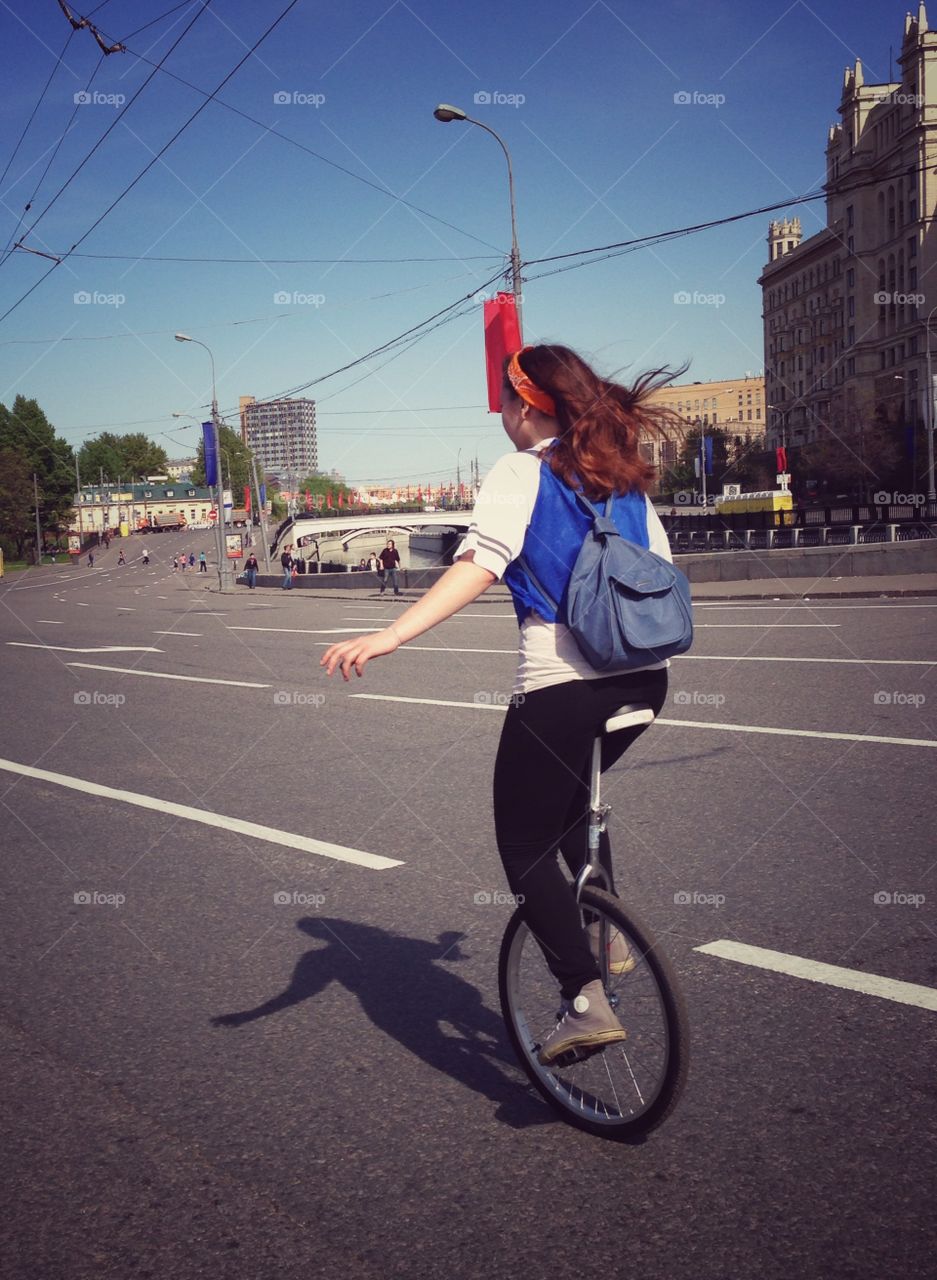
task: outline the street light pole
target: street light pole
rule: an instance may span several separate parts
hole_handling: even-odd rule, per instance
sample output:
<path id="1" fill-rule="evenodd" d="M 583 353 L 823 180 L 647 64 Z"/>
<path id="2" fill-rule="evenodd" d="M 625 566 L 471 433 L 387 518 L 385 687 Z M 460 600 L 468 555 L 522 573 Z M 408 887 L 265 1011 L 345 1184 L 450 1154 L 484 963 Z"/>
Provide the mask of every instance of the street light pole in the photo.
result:
<path id="1" fill-rule="evenodd" d="M 211 364 L 212 388 L 212 407 L 213 445 L 216 462 L 216 504 L 217 516 L 215 524 L 216 538 L 216 552 L 218 556 L 218 570 L 219 592 L 223 592 L 227 585 L 226 561 L 222 529 L 224 508 L 221 469 L 221 453 L 214 359 L 210 348 L 202 342 L 182 333 L 175 333 L 175 340 L 181 342 L 191 342 L 202 347 L 208 352 Z"/>
<path id="2" fill-rule="evenodd" d="M 517 232 L 515 192 L 511 157 L 505 142 L 497 132 L 482 122 L 471 117 L 462 109 L 452 105 L 443 103 L 438 105 L 433 114 L 436 119 L 444 123 L 458 121 L 473 124 L 487 132 L 496 139 L 502 149 L 507 163 L 512 236 L 511 249 L 511 277 L 519 328 L 522 333 L 522 294 L 521 263 Z"/>

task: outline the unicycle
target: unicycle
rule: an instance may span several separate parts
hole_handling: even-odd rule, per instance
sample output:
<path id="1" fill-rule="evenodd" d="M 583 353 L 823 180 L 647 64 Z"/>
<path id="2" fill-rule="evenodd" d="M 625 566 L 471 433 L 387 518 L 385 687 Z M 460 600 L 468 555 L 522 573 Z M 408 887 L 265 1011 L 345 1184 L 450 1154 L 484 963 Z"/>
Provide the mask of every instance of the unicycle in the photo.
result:
<path id="1" fill-rule="evenodd" d="M 571 1124 L 596 1136 L 626 1141 L 656 1128 L 671 1114 L 679 1099 L 687 1076 L 689 1036 L 686 1012 L 671 965 L 647 928 L 608 889 L 608 881 L 599 859 L 599 838 L 606 826 L 610 807 L 600 801 L 601 735 L 594 742 L 592 757 L 588 856 L 575 885 L 584 925 L 599 933 L 598 961 L 607 998 L 627 1033 L 627 1039 L 598 1050 L 574 1051 L 544 1067 L 538 1060 L 539 1049 L 562 1015 L 561 997 L 539 945 L 517 909 L 505 929 L 499 957 L 499 990 L 503 1016 L 513 1048 L 534 1088 Z M 647 726 L 655 719 L 651 707 L 633 704 L 623 707 L 605 723 L 604 734 Z"/>

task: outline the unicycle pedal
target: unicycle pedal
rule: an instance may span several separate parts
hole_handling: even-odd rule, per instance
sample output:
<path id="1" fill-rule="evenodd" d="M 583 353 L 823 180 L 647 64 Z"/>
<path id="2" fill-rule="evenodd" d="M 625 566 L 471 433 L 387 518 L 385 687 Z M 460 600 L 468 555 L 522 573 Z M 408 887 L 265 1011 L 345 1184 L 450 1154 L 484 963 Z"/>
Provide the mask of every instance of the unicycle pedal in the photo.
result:
<path id="1" fill-rule="evenodd" d="M 550 1065 L 564 1069 L 582 1063 L 604 1051 L 608 1045 L 601 1043 L 593 1045 L 586 1045 L 574 1047 L 557 1056 Z"/>

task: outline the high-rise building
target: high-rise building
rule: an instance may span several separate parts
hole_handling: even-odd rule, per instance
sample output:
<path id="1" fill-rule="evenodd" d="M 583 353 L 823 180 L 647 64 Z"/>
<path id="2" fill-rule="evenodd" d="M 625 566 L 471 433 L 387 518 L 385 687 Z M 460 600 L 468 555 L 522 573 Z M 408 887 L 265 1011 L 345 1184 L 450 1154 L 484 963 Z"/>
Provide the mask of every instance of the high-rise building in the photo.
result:
<path id="1" fill-rule="evenodd" d="M 820 440 L 862 441 L 864 427 L 874 421 L 893 435 L 903 453 L 925 411 L 930 316 L 937 313 L 937 236 L 933 225 L 937 193 L 937 32 L 928 30 L 925 5 L 919 4 L 916 16 L 907 15 L 899 60 L 900 80 L 866 85 L 860 61 L 846 69 L 839 111 L 842 121 L 829 129 L 826 154 L 826 225 L 804 240 L 800 218 L 770 222 L 768 261 L 762 275 L 768 445 L 796 446 Z"/>
<path id="2" fill-rule="evenodd" d="M 241 396 L 240 401 L 241 433 L 243 441 L 253 450 L 264 473 L 274 474 L 283 480 L 297 482 L 318 469 L 318 460 L 315 401 L 303 398 L 257 402 L 253 396 Z"/>

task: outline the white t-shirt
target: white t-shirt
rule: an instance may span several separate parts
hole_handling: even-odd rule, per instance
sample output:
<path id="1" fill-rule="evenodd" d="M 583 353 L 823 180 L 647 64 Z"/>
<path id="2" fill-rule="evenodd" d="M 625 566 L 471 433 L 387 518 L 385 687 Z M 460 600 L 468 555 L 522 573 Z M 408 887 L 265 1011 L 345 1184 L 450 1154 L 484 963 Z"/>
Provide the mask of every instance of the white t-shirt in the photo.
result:
<path id="1" fill-rule="evenodd" d="M 520 555 L 539 491 L 541 462 L 540 453 L 551 441 L 542 441 L 537 448 L 505 455 L 495 463 L 480 488 L 467 536 L 458 549 L 456 558 L 470 551 L 474 551 L 474 562 L 493 573 L 500 581 L 511 562 Z M 519 694 L 572 680 L 600 678 L 606 673 L 598 673 L 588 664 L 565 625 L 548 622 L 532 611 L 520 626 L 519 664 L 513 692 Z M 671 562 L 672 556 L 666 533 L 650 500 L 646 499 L 650 550 Z M 658 669 L 670 665 L 664 660 L 635 670 Z"/>

